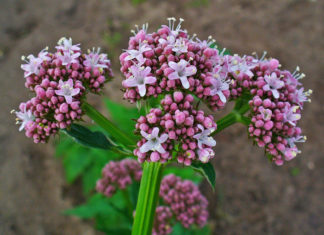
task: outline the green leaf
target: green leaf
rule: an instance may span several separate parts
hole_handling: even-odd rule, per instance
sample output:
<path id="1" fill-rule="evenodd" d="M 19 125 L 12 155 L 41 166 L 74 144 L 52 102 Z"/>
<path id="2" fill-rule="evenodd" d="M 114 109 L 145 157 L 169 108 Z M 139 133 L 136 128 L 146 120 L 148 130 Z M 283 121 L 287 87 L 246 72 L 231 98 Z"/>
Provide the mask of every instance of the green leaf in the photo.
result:
<path id="1" fill-rule="evenodd" d="M 72 183 L 84 170 L 88 166 L 90 165 L 92 160 L 86 152 L 84 152 L 82 148 L 78 148 L 63 159 L 63 164 L 65 169 L 66 179 L 68 183 Z"/>
<path id="2" fill-rule="evenodd" d="M 135 120 L 139 118 L 140 116 L 144 114 L 143 110 L 140 111 L 139 112 L 137 108 L 129 108 L 122 105 L 118 103 L 116 103 L 106 98 L 104 101 L 113 121 L 124 131 L 133 136 L 133 132 L 135 128 L 135 121 L 132 120 L 136 119 Z"/>
<path id="3" fill-rule="evenodd" d="M 108 199 L 103 196 L 99 194 L 96 194 L 90 198 L 86 204 L 77 207 L 64 211 L 65 216 L 66 215 L 73 215 L 83 219 L 92 218 L 101 213 L 105 214 L 113 212 L 113 209 L 109 206 Z"/>
<path id="4" fill-rule="evenodd" d="M 113 145 L 110 140 L 107 139 L 105 135 L 101 132 L 97 131 L 92 131 L 88 129 L 88 128 L 78 124 L 72 124 L 70 129 L 64 129 L 63 132 L 70 136 L 78 143 L 87 147 L 97 148 L 106 149 L 111 149 Z"/>
<path id="5" fill-rule="evenodd" d="M 203 175 L 207 180 L 210 184 L 212 186 L 213 190 L 215 189 L 216 177 L 216 175 L 215 170 L 213 166 L 210 162 L 206 163 L 196 162 L 192 162 L 191 167 L 192 167 Z"/>

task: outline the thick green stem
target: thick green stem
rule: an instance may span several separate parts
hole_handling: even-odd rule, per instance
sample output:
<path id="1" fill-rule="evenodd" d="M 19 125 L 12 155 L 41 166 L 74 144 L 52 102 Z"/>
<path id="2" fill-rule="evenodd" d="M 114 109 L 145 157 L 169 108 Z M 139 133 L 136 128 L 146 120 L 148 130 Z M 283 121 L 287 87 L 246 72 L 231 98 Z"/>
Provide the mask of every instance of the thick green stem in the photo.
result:
<path id="1" fill-rule="evenodd" d="M 155 212 L 158 200 L 163 168 L 163 164 L 159 162 L 145 162 L 144 165 L 142 178 L 140 186 L 139 194 L 136 209 L 134 222 L 132 230 L 132 235 L 151 235 L 155 214 Z"/>
<path id="2" fill-rule="evenodd" d="M 111 136 L 117 140 L 122 144 L 127 147 L 134 146 L 134 142 L 130 136 L 125 133 L 118 128 L 118 127 L 105 117 L 98 111 L 92 106 L 86 102 L 81 106 L 87 115 L 101 127 L 108 132 Z"/>
<path id="3" fill-rule="evenodd" d="M 214 135 L 218 133 L 224 129 L 236 123 L 241 123 L 245 125 L 248 125 L 251 121 L 249 117 L 244 116 L 245 113 L 250 110 L 250 107 L 248 103 L 242 103 L 242 100 L 238 100 L 234 108 L 231 113 L 228 114 L 219 120 L 217 122 L 217 130 L 210 134 L 213 135 Z"/>

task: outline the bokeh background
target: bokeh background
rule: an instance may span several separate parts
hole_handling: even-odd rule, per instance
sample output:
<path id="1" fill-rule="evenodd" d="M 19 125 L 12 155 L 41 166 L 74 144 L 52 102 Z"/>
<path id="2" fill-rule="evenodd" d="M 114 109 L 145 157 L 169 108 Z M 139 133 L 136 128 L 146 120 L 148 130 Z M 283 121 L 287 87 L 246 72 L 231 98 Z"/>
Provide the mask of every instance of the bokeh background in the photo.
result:
<path id="1" fill-rule="evenodd" d="M 269 56 L 278 58 L 285 68 L 293 71 L 298 64 L 307 76 L 303 81 L 306 88 L 313 89 L 312 103 L 305 105 L 301 124 L 309 141 L 302 146 L 302 153 L 294 160 L 281 167 L 270 165 L 261 149 L 253 146 L 247 137 L 245 128 L 238 124 L 229 128 L 217 136 L 216 157 L 213 161 L 217 174 L 217 190 L 213 193 L 205 182 L 201 188 L 210 201 L 211 226 L 214 234 L 324 234 L 324 102 L 324 0 L 260 0 L 256 1 L 240 0 L 147 0 L 142 3 L 136 0 L 0 0 L 0 180 L 0 234 L 9 235 L 13 234 L 40 235 L 103 234 L 94 230 L 91 223 L 62 215 L 62 211 L 83 201 L 78 183 L 69 186 L 65 181 L 61 161 L 53 157 L 54 153 L 54 145 L 35 145 L 21 133 L 15 125 L 14 116 L 8 113 L 29 95 L 24 86 L 23 72 L 20 68 L 20 56 L 35 53 L 47 46 L 53 48 L 57 40 L 63 36 L 71 36 L 75 42 L 81 42 L 82 48 L 101 47 L 110 55 L 116 76 L 115 80 L 106 87 L 105 95 L 115 101 L 122 102 L 118 56 L 127 43 L 133 25 L 148 22 L 152 31 L 162 24 L 166 23 L 166 17 L 172 16 L 185 18 L 184 27 L 191 33 L 197 33 L 201 39 L 212 35 L 221 46 L 239 54 L 249 54 L 254 51 L 260 54 L 266 49 Z M 101 99 L 93 98 L 91 102 L 99 108 L 102 107 Z"/>

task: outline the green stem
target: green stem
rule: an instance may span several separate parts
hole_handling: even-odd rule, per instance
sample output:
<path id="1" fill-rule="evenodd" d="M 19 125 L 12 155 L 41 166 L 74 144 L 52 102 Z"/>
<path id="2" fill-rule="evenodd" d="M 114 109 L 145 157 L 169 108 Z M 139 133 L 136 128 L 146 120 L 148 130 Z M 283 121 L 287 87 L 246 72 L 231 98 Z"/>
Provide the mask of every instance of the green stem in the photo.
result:
<path id="1" fill-rule="evenodd" d="M 249 125 L 251 121 L 249 117 L 244 116 L 245 113 L 250 110 L 250 107 L 248 103 L 242 103 L 242 100 L 238 100 L 235 105 L 234 109 L 228 114 L 219 120 L 217 122 L 217 130 L 210 134 L 213 135 L 214 135 L 218 133 L 224 129 L 236 123 L 241 123 L 245 125 Z"/>
<path id="2" fill-rule="evenodd" d="M 156 207 L 158 202 L 159 192 L 162 176 L 163 168 L 163 164 L 159 162 L 145 162 L 144 165 L 142 178 L 140 186 L 139 194 L 137 203 L 135 216 L 132 231 L 132 235 L 151 235 L 155 214 Z"/>
<path id="3" fill-rule="evenodd" d="M 86 102 L 81 106 L 87 115 L 101 127 L 122 144 L 127 147 L 134 146 L 134 142 L 130 137 L 129 135 L 128 135 L 122 131 L 117 127 L 109 120 L 105 117 L 92 106 Z"/>

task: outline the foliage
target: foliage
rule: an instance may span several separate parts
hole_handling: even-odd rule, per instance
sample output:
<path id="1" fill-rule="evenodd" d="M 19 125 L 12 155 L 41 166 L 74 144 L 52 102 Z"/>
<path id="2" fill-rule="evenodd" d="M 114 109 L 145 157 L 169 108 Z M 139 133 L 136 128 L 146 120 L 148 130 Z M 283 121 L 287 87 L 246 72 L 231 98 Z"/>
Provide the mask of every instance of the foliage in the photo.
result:
<path id="1" fill-rule="evenodd" d="M 76 124 L 74 124 L 70 130 L 66 130 L 61 133 L 56 145 L 56 156 L 62 159 L 65 172 L 66 179 L 69 184 L 73 184 L 77 179 L 81 179 L 83 192 L 87 199 L 85 203 L 76 207 L 65 211 L 64 215 L 76 216 L 83 219 L 94 219 L 95 223 L 97 229 L 108 234 L 130 234 L 133 218 L 129 212 L 130 206 L 124 198 L 128 194 L 131 205 L 131 210 L 134 211 L 137 203 L 137 199 L 139 191 L 139 183 L 135 182 L 125 191 L 118 191 L 114 196 L 109 199 L 101 195 L 94 192 L 96 181 L 100 178 L 102 169 L 108 161 L 122 159 L 127 155 L 121 155 L 113 151 L 112 147 L 114 143 L 107 137 L 107 133 L 99 127 L 93 125 L 89 128 Z M 134 137 L 133 133 L 134 125 L 130 120 L 135 119 L 144 114 L 145 105 L 139 110 L 136 108 L 128 108 L 112 101 L 106 98 L 104 102 L 113 122 L 124 131 Z M 197 173 L 196 168 L 176 166 L 171 165 L 164 170 L 163 175 L 172 173 L 184 179 L 188 179 L 197 184 L 201 182 L 203 178 L 202 174 Z M 193 235 L 198 233 L 202 235 L 209 234 L 209 230 L 207 226 L 203 230 L 196 228 L 189 230 L 183 228 L 180 224 L 176 224 L 172 234 L 187 234 Z M 146 102 L 153 106 L 153 100 Z"/>

